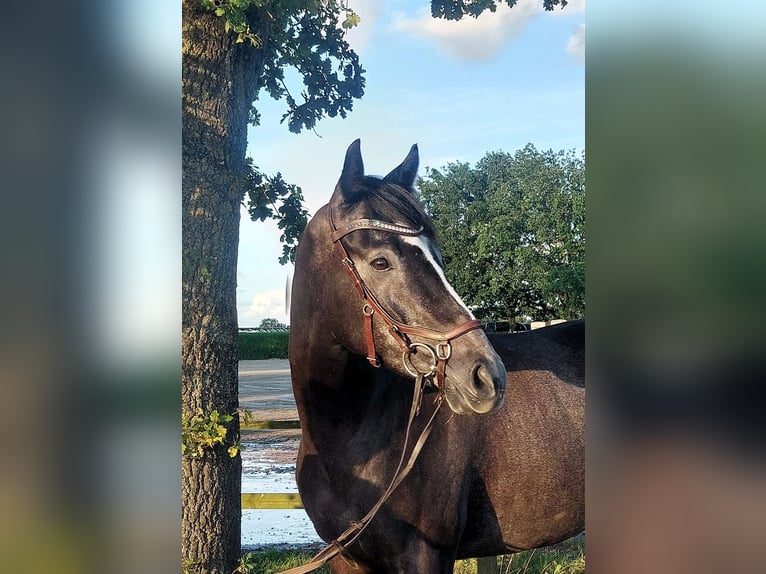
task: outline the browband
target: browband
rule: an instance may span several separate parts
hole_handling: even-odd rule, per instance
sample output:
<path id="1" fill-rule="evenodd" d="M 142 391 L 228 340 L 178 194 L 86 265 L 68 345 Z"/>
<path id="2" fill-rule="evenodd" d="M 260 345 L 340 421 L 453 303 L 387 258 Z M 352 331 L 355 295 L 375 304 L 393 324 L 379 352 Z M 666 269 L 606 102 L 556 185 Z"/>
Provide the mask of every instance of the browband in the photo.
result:
<path id="1" fill-rule="evenodd" d="M 420 235 L 424 229 L 422 225 L 417 228 L 414 228 L 373 219 L 361 219 L 353 221 L 340 228 L 335 228 L 330 215 L 333 229 L 332 236 L 333 242 L 336 242 L 343 237 L 354 231 L 362 229 L 366 229 L 386 231 L 401 235 L 412 236 Z"/>

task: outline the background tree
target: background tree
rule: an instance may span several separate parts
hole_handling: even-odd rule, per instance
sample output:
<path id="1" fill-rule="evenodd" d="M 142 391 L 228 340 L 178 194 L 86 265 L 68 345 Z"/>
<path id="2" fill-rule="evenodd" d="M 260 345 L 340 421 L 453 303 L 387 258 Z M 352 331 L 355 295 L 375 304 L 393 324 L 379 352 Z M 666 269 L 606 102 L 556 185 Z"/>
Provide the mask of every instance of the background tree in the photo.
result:
<path id="1" fill-rule="evenodd" d="M 263 318 L 259 326 L 260 329 L 275 329 L 286 328 L 287 326 L 274 318 Z"/>
<path id="2" fill-rule="evenodd" d="M 429 169 L 419 181 L 419 189 L 426 208 L 434 220 L 441 242 L 447 275 L 468 304 L 476 307 L 477 316 L 484 319 L 526 317 L 536 320 L 559 318 L 569 319 L 584 316 L 585 187 L 584 158 L 571 152 L 540 152 L 532 144 L 512 155 L 504 152 L 490 152 L 472 168 L 466 163 L 451 163 L 441 170 Z"/>
<path id="3" fill-rule="evenodd" d="M 185 571 L 229 574 L 236 568 L 240 552 L 240 524 L 241 460 L 236 449 L 229 450 L 239 440 L 237 351 L 236 278 L 240 204 L 247 197 L 252 218 L 278 218 L 287 244 L 282 260 L 291 258 L 292 247 L 306 220 L 299 189 L 284 182 L 279 174 L 272 177 L 261 174 L 246 154 L 248 124 L 260 120 L 253 103 L 263 93 L 286 102 L 284 120 L 293 132 L 312 127 L 323 115 L 345 115 L 364 91 L 363 71 L 356 55 L 344 40 L 345 26 L 353 25 L 353 15 L 340 1 L 248 0 L 183 0 L 182 55 L 182 93 L 183 111 L 182 146 L 182 247 L 183 251 L 182 354 L 182 422 L 190 447 L 182 460 L 182 564 Z M 300 86 L 300 96 L 295 96 L 285 76 L 288 69 L 296 71 L 289 77 Z M 201 452 L 194 448 L 194 437 L 207 446 Z"/>

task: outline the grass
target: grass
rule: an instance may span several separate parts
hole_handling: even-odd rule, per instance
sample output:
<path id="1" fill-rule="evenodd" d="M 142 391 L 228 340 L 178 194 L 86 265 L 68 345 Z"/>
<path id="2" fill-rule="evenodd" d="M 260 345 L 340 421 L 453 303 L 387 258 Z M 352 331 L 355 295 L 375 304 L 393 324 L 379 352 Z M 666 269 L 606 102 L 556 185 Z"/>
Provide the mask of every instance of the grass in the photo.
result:
<path id="1" fill-rule="evenodd" d="M 515 554 L 497 557 L 497 574 L 585 574 L 585 559 L 584 536 L 580 535 L 569 539 L 555 546 L 531 550 Z M 477 566 L 476 559 L 469 559 L 456 562 L 455 574 L 477 574 Z"/>
<path id="2" fill-rule="evenodd" d="M 578 535 L 555 546 L 531 550 L 507 556 L 497 557 L 497 574 L 585 574 L 585 558 L 584 535 Z M 267 550 L 258 553 L 249 552 L 243 556 L 242 563 L 238 572 L 242 574 L 275 574 L 281 571 L 307 563 L 315 553 L 308 550 Z M 458 561 L 455 566 L 454 574 L 477 574 L 477 559 L 467 559 Z M 322 574 L 329 574 L 330 570 L 326 565 L 314 572 Z"/>
<path id="3" fill-rule="evenodd" d="M 309 562 L 315 553 L 308 550 L 291 550 L 266 550 L 255 553 L 249 552 L 243 555 L 240 566 L 237 571 L 240 574 L 274 574 Z M 328 566 L 324 566 L 314 572 L 321 574 L 330 574 L 330 570 Z"/>

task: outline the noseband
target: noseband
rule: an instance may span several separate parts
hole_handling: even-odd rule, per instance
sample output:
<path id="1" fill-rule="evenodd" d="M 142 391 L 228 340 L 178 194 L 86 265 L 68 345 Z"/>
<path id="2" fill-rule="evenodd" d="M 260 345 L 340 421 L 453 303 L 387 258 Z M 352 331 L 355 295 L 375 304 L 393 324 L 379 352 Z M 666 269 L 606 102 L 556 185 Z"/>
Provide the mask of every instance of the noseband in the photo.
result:
<path id="1" fill-rule="evenodd" d="M 353 261 L 342 243 L 341 239 L 352 232 L 363 229 L 383 231 L 404 236 L 417 236 L 423 233 L 424 227 L 413 228 L 372 219 L 359 219 L 337 228 L 333 219 L 332 209 L 329 205 L 327 210 L 332 240 L 343 264 L 363 300 L 362 312 L 365 320 L 365 335 L 367 350 L 367 360 L 375 367 L 381 366 L 375 348 L 372 317 L 376 312 L 386 326 L 390 334 L 399 345 L 403 353 L 403 365 L 407 372 L 417 378 L 421 376 L 432 380 L 435 374 L 437 388 L 443 390 L 447 362 L 451 356 L 453 340 L 468 332 L 481 327 L 480 321 L 474 319 L 464 322 L 446 333 L 422 327 L 410 326 L 394 318 L 380 303 L 361 277 Z M 430 354 L 431 364 L 427 371 L 420 371 L 412 362 L 411 355 L 419 349 L 423 349 Z M 411 342 L 410 335 L 435 342 L 434 346 L 420 342 Z"/>

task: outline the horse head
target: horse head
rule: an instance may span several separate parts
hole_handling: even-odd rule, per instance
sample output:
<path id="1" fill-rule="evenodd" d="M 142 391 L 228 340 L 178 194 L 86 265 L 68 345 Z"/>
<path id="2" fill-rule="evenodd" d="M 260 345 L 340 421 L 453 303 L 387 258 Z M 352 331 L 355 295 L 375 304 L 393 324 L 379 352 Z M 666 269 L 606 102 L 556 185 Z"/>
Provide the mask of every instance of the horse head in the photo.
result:
<path id="1" fill-rule="evenodd" d="M 355 354 L 366 356 L 370 363 L 411 378 L 421 374 L 432 379 L 444 394 L 451 409 L 458 414 L 490 412 L 502 403 L 506 380 L 505 368 L 477 321 L 446 279 L 433 225 L 419 203 L 413 187 L 419 162 L 417 145 L 413 146 L 403 162 L 383 178 L 365 176 L 359 143 L 357 139 L 348 147 L 341 176 L 323 217 L 316 216 L 311 224 L 323 227 L 328 242 L 332 240 L 336 270 L 343 278 L 334 284 L 334 308 L 346 310 L 335 314 L 338 323 L 331 327 L 340 344 Z"/>

